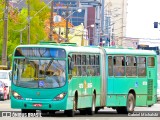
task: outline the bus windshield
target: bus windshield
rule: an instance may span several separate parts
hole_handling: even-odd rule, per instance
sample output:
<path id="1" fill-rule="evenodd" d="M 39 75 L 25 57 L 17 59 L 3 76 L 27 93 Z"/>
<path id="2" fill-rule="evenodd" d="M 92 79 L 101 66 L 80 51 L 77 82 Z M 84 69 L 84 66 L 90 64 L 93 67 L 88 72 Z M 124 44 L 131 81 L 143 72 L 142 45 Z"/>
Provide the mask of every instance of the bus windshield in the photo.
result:
<path id="1" fill-rule="evenodd" d="M 13 83 L 18 86 L 22 87 L 31 88 L 55 88 L 64 86 L 66 81 L 65 72 L 66 68 L 65 67 L 65 63 L 67 63 L 63 60 L 45 59 L 32 59 L 24 58 L 22 59 L 16 59 L 14 60 L 13 75 Z"/>

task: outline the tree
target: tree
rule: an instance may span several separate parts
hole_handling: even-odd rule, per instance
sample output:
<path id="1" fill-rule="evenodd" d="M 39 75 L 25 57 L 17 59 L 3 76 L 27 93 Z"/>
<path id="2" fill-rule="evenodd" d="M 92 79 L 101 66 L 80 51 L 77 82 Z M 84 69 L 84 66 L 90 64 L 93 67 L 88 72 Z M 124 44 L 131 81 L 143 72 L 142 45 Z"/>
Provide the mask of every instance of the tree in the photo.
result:
<path id="1" fill-rule="evenodd" d="M 3 17 L 4 11 L 3 13 L 4 7 L 4 0 L 0 0 L 0 65 L 1 63 L 2 52 L 2 48 L 3 34 Z"/>
<path id="2" fill-rule="evenodd" d="M 15 8 L 11 6 L 9 6 L 8 25 L 8 41 L 7 52 L 8 56 L 12 54 L 16 46 L 20 44 L 20 32 L 22 32 L 22 37 L 23 43 L 21 44 L 27 44 L 27 23 L 28 23 L 27 19 L 28 15 L 28 11 L 26 7 L 22 8 L 22 10 L 18 10 L 18 8 Z M 37 43 L 45 38 L 47 38 L 48 35 L 46 35 L 45 30 L 44 21 L 50 17 L 48 13 L 50 12 L 48 5 L 47 5 L 43 2 L 40 0 L 30 0 L 30 20 L 30 27 L 31 39 L 30 43 L 32 44 Z M 2 47 L 3 36 L 3 16 L 4 4 L 4 0 L 0 0 L 0 44 Z M 0 48 L 0 57 L 2 52 L 2 48 L 1 46 Z"/>

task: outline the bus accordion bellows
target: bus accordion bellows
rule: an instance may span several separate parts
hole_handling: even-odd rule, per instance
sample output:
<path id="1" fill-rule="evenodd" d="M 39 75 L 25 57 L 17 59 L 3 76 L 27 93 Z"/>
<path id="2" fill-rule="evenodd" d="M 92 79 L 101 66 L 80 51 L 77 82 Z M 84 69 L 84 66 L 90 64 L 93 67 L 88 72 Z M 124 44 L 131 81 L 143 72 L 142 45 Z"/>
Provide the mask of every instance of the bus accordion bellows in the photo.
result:
<path id="1" fill-rule="evenodd" d="M 21 45 L 16 47 L 13 56 L 12 71 L 13 73 L 11 87 L 11 108 L 19 109 L 23 112 L 27 113 L 31 112 L 35 112 L 40 109 L 42 114 L 53 114 L 57 111 L 62 110 L 69 116 L 74 116 L 76 110 L 80 110 L 80 114 L 87 114 L 91 115 L 98 111 L 100 108 L 109 107 L 117 110 L 117 113 L 133 113 L 136 106 L 151 106 L 157 102 L 156 94 L 157 78 L 157 57 L 155 51 L 144 50 L 115 48 L 92 46 L 88 47 L 72 45 L 60 45 L 62 44 L 55 45 L 51 43 L 42 43 L 44 44 L 30 45 Z"/>

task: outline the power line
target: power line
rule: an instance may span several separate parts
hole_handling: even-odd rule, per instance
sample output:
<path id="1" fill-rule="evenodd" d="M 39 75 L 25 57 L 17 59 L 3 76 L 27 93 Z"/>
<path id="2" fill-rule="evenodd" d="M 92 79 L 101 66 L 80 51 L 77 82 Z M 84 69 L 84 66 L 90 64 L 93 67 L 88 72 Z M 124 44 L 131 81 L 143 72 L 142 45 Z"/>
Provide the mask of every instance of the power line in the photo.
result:
<path id="1" fill-rule="evenodd" d="M 20 32 L 26 29 L 27 27 L 26 25 L 25 27 L 19 30 L 11 29 L 12 31 L 16 32 Z"/>
<path id="2" fill-rule="evenodd" d="M 54 0 L 50 0 L 50 2 L 49 2 L 42 8 L 36 13 L 34 14 L 32 18 L 34 17 L 39 13 L 52 2 Z"/>

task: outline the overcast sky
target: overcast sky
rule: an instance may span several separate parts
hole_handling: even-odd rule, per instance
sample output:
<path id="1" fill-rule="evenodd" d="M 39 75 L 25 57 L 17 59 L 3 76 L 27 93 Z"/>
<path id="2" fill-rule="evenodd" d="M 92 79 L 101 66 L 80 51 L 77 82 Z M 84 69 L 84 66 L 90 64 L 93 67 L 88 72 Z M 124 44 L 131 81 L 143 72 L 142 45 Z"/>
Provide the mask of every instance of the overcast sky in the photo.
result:
<path id="1" fill-rule="evenodd" d="M 127 19 L 127 29 L 126 33 L 127 37 L 142 38 L 151 38 L 155 39 L 156 38 L 160 38 L 160 24 L 158 29 L 155 29 L 153 25 L 154 21 L 160 22 L 160 0 L 128 0 L 128 5 L 127 12 L 128 10 Z"/>

